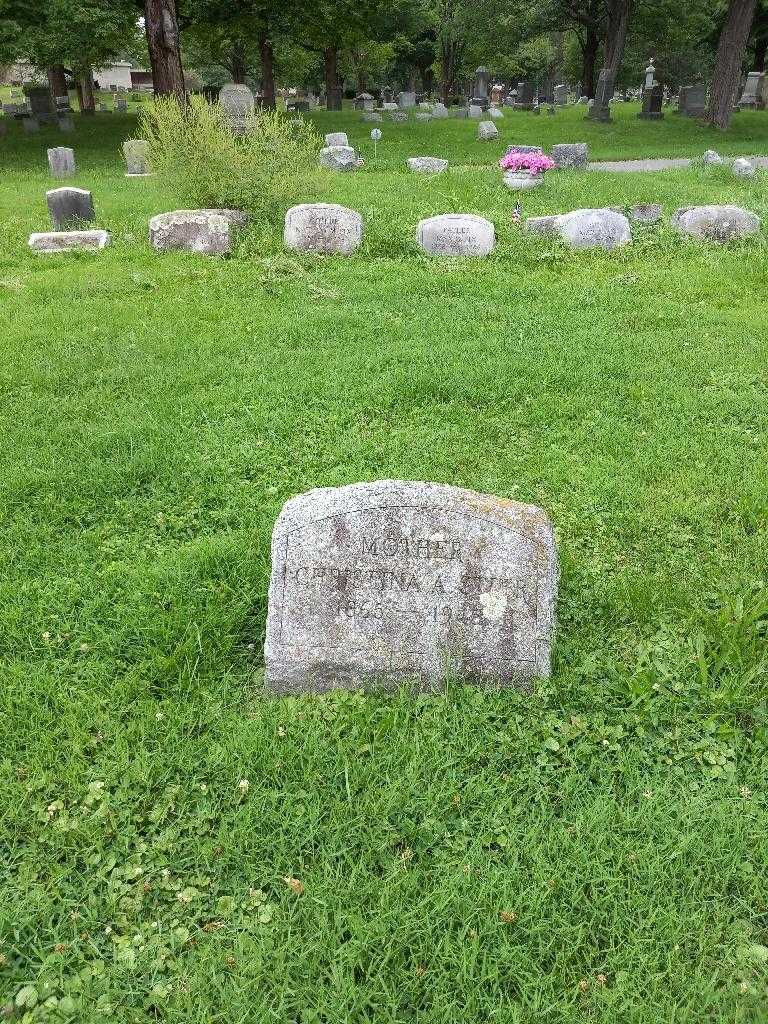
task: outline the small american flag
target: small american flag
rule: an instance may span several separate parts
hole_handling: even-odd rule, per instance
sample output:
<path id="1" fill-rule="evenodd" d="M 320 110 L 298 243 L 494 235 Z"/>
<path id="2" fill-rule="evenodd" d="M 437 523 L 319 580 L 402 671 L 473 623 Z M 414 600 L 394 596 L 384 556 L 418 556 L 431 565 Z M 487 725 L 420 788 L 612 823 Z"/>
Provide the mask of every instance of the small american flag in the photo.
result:
<path id="1" fill-rule="evenodd" d="M 521 203 L 519 202 L 515 204 L 512 214 L 512 222 L 515 224 L 520 224 L 522 217 L 522 212 Z"/>

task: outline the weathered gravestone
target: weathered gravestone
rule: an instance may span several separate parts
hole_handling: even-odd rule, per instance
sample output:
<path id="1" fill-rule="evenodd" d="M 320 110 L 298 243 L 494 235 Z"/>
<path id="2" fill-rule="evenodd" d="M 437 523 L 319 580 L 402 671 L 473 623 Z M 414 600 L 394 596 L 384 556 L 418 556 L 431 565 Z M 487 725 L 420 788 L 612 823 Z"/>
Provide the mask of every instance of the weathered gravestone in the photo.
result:
<path id="1" fill-rule="evenodd" d="M 337 204 L 316 203 L 296 205 L 288 210 L 285 217 L 284 232 L 284 243 L 286 248 L 327 254 L 334 253 L 349 254 L 361 245 L 363 234 L 363 223 L 360 213 Z"/>
<path id="2" fill-rule="evenodd" d="M 26 86 L 25 91 L 32 114 L 37 120 L 39 124 L 55 124 L 57 116 L 56 106 L 48 86 Z"/>
<path id="3" fill-rule="evenodd" d="M 764 106 L 763 97 L 763 84 L 765 77 L 764 73 L 755 71 L 748 74 L 744 89 L 738 103 L 739 108 L 745 108 L 760 109 Z"/>
<path id="4" fill-rule="evenodd" d="M 72 133 L 75 129 L 74 121 L 72 117 L 68 115 L 58 114 L 58 127 L 61 132 L 66 133 Z"/>
<path id="5" fill-rule="evenodd" d="M 434 119 L 444 119 L 449 116 L 447 107 L 442 102 L 438 102 L 433 105 L 431 113 Z"/>
<path id="6" fill-rule="evenodd" d="M 663 88 L 661 84 L 657 82 L 650 87 L 645 88 L 643 92 L 643 99 L 642 108 L 638 115 L 639 118 L 649 120 L 658 120 L 663 119 L 664 115 L 662 110 L 663 100 Z"/>
<path id="7" fill-rule="evenodd" d="M 409 109 L 416 106 L 416 96 L 415 92 L 409 91 L 401 91 L 398 95 L 398 104 L 401 109 Z"/>
<path id="8" fill-rule="evenodd" d="M 600 71 L 594 101 L 590 101 L 592 105 L 588 107 L 587 119 L 594 120 L 607 123 L 611 121 L 610 102 L 614 92 L 615 73 L 611 69 L 605 68 Z"/>
<path id="9" fill-rule="evenodd" d="M 432 255 L 463 256 L 483 257 L 487 255 L 493 250 L 495 242 L 495 229 L 493 224 L 484 218 L 469 214 L 445 214 L 423 219 L 418 223 L 416 234 L 417 244 L 426 252 Z"/>
<path id="10" fill-rule="evenodd" d="M 375 99 L 372 94 L 365 92 L 363 92 L 354 97 L 354 108 L 358 110 L 373 111 Z"/>
<path id="11" fill-rule="evenodd" d="M 62 178 L 76 174 L 76 168 L 74 152 L 71 148 L 65 147 L 56 147 L 47 149 L 47 155 L 50 172 L 53 177 Z"/>
<path id="12" fill-rule="evenodd" d="M 126 163 L 126 177 L 147 177 L 151 172 L 149 157 L 149 143 L 143 139 L 126 139 L 122 146 L 124 158 Z"/>
<path id="13" fill-rule="evenodd" d="M 732 168 L 733 174 L 738 177 L 745 178 L 750 178 L 755 176 L 756 172 L 756 168 L 750 159 L 743 158 L 739 158 L 733 161 Z"/>
<path id="14" fill-rule="evenodd" d="M 672 227 L 685 234 L 696 239 L 720 242 L 726 242 L 756 234 L 760 231 L 761 223 L 760 218 L 752 212 L 733 205 L 709 205 L 705 206 L 681 208 L 674 213 L 670 222 Z"/>
<path id="15" fill-rule="evenodd" d="M 553 98 L 555 106 L 566 106 L 568 103 L 568 93 L 569 95 L 568 85 L 564 84 L 554 86 Z"/>
<path id="16" fill-rule="evenodd" d="M 702 83 L 681 87 L 679 91 L 678 113 L 690 117 L 703 117 L 706 109 L 706 86 Z"/>
<path id="17" fill-rule="evenodd" d="M 440 158 L 425 156 L 407 158 L 407 164 L 408 168 L 411 172 L 432 174 L 444 172 L 448 167 L 448 160 Z"/>
<path id="18" fill-rule="evenodd" d="M 489 107 L 488 93 L 490 74 L 488 68 L 481 66 L 476 69 L 473 86 L 472 96 L 470 100 L 471 105 L 479 106 L 481 110 L 485 110 Z"/>
<path id="19" fill-rule="evenodd" d="M 154 216 L 149 221 L 150 244 L 158 251 L 183 250 L 208 255 L 226 255 L 231 251 L 234 237 L 234 229 L 241 227 L 248 221 L 248 215 L 241 211 L 223 208 L 219 209 L 197 209 L 172 211 Z"/>
<path id="20" fill-rule="evenodd" d="M 477 135 L 477 139 L 481 141 L 492 141 L 498 139 L 499 133 L 497 128 L 493 121 L 482 121 L 478 124 Z"/>
<path id="21" fill-rule="evenodd" d="M 514 109 L 527 110 L 533 110 L 534 102 L 533 86 L 531 82 L 527 81 L 520 81 L 517 85 L 516 96 L 514 104 Z"/>
<path id="22" fill-rule="evenodd" d="M 62 187 L 57 189 L 49 190 L 46 194 L 47 203 L 54 231 L 64 231 L 76 229 L 79 224 L 96 221 L 92 193 L 84 189 L 72 187 Z"/>
<path id="23" fill-rule="evenodd" d="M 345 172 L 356 169 L 359 165 L 359 161 L 356 153 L 353 147 L 347 146 L 327 146 L 320 150 L 318 158 L 319 165 L 326 169 Z"/>
<path id="24" fill-rule="evenodd" d="M 226 114 L 233 134 L 244 134 L 248 129 L 250 118 L 253 114 L 255 107 L 254 95 L 248 86 L 244 84 L 228 83 L 221 88 L 219 95 L 219 102 Z"/>
<path id="25" fill-rule="evenodd" d="M 445 485 L 391 480 L 314 490 L 287 501 L 274 527 L 265 655 L 267 685 L 276 692 L 290 693 L 416 682 L 425 690 L 440 688 L 448 672 L 480 683 L 524 686 L 549 675 L 558 573 L 553 526 L 538 507 Z"/>
<path id="26" fill-rule="evenodd" d="M 326 147 L 333 146 L 347 146 L 349 145 L 347 133 L 343 132 L 333 132 L 325 135 L 325 143 Z"/>
<path id="27" fill-rule="evenodd" d="M 107 231 L 99 229 L 94 230 L 72 231 L 59 231 L 30 234 L 28 242 L 29 248 L 38 253 L 60 253 L 78 250 L 97 251 L 106 247 L 110 241 L 110 236 Z"/>
<path id="28" fill-rule="evenodd" d="M 126 113 L 128 109 L 127 100 L 119 97 L 115 99 L 115 111 L 117 112 Z"/>

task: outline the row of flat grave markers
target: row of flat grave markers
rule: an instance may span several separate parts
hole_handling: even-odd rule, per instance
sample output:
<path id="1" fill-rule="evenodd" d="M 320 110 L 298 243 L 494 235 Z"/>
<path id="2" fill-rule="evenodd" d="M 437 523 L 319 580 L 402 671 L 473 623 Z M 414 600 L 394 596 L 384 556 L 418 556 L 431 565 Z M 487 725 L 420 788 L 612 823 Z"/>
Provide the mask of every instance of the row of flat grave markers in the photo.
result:
<path id="1" fill-rule="evenodd" d="M 542 508 L 438 483 L 386 480 L 310 491 L 286 502 L 273 531 L 265 654 L 266 684 L 277 693 L 320 692 L 336 688 L 390 687 L 413 682 L 426 691 L 440 689 L 448 676 L 485 685 L 529 687 L 535 679 L 550 676 L 559 565 L 552 525 Z"/>

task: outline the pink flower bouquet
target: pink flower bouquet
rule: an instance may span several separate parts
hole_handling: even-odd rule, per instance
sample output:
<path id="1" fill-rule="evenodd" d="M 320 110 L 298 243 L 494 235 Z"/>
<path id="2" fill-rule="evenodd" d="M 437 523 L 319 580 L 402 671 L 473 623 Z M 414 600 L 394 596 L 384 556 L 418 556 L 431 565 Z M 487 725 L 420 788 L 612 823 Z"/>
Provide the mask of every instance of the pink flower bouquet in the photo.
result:
<path id="1" fill-rule="evenodd" d="M 509 152 L 498 162 L 502 171 L 525 171 L 535 175 L 542 174 L 555 166 L 554 161 L 541 152 Z"/>

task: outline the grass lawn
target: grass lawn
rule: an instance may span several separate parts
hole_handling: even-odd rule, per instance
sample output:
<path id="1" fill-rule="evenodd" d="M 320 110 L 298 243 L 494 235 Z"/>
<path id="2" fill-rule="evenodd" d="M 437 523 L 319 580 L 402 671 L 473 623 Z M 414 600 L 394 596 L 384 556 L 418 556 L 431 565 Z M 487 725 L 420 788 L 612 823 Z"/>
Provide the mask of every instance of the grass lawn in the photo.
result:
<path id="1" fill-rule="evenodd" d="M 347 127 L 368 161 L 358 173 L 326 176 L 323 197 L 362 211 L 365 243 L 353 258 L 313 258 L 282 252 L 279 228 L 252 227 L 230 260 L 151 252 L 146 239 L 149 216 L 178 205 L 159 179 L 124 179 L 118 148 L 135 129 L 133 118 L 106 114 L 78 124 L 77 134 L 0 137 L 0 553 L 0 1005 L 12 1022 L 286 1024 L 763 1024 L 768 1016 L 768 681 L 766 576 L 768 489 L 766 241 L 702 247 L 662 229 L 635 229 L 634 245 L 618 253 L 572 254 L 551 241 L 523 236 L 494 162 L 510 142 L 589 141 L 593 158 L 768 152 L 768 113 L 740 113 L 724 137 L 675 116 L 647 125 L 619 107 L 616 126 L 585 125 L 580 111 L 505 117 L 500 144 L 475 143 L 475 124 L 386 125 L 377 160 L 357 115 L 313 115 L 321 131 Z M 478 692 L 450 681 L 440 696 L 338 694 L 289 700 L 264 697 L 260 675 L 272 525 L 285 499 L 311 487 L 390 477 L 441 481 L 543 505 L 556 524 L 562 568 L 554 677 L 531 694 Z M 764 177 L 736 181 L 725 168 L 644 174 L 553 174 L 524 203 L 524 215 L 656 200 L 666 207 L 734 201 L 768 218 Z M 73 144 L 80 169 L 72 184 L 93 189 L 100 225 L 113 231 L 113 244 L 99 255 L 32 256 L 26 235 L 47 228 L 45 146 Z M 414 245 L 418 218 L 447 211 L 479 212 L 496 223 L 498 247 L 485 261 L 426 259 Z M 447 155 L 456 166 L 435 179 L 405 173 L 406 155 Z"/>

